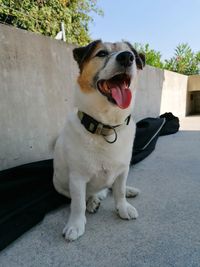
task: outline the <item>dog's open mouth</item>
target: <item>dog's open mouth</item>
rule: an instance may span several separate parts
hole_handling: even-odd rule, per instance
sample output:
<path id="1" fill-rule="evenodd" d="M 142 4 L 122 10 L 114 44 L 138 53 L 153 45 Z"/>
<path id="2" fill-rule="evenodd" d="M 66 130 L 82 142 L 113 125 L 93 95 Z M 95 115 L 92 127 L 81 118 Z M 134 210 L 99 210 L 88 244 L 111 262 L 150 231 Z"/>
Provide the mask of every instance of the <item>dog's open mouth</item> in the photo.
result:
<path id="1" fill-rule="evenodd" d="M 107 80 L 99 80 L 97 84 L 98 88 L 99 91 L 108 98 L 109 101 L 115 104 L 122 109 L 124 109 L 128 108 L 131 102 L 132 96 L 131 89 L 130 91 L 129 85 L 130 87 L 131 78 L 129 75 L 125 74 L 121 74 L 114 76 Z"/>

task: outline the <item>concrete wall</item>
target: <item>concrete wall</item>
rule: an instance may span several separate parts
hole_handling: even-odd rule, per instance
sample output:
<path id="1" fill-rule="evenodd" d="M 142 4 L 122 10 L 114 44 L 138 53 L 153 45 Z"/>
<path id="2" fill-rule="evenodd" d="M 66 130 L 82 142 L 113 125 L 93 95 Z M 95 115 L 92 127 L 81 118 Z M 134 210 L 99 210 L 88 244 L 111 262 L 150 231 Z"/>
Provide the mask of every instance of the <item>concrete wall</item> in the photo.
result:
<path id="1" fill-rule="evenodd" d="M 156 68 L 148 66 L 146 66 L 143 72 L 141 72 L 138 82 L 138 89 L 136 95 L 136 102 L 134 114 L 135 116 L 135 120 L 137 121 L 145 117 L 149 117 L 150 116 L 155 117 L 166 112 L 171 112 L 175 115 L 183 118 L 186 114 L 186 108 L 188 93 L 187 95 L 187 90 L 188 76 L 169 71 Z"/>
<path id="2" fill-rule="evenodd" d="M 52 146 L 58 132 L 62 127 L 67 113 L 72 102 L 72 90 L 75 79 L 74 76 L 77 71 L 71 52 L 72 47 L 60 41 L 52 40 L 49 38 L 11 27 L 0 25 L 0 170 L 21 164 L 51 157 Z"/>
<path id="3" fill-rule="evenodd" d="M 5 169 L 13 166 L 44 159 L 52 157 L 52 147 L 58 133 L 63 126 L 67 114 L 73 103 L 72 95 L 75 82 L 75 78 L 78 72 L 77 66 L 72 57 L 72 46 L 56 40 L 36 34 L 3 25 L 0 25 L 0 169 Z M 164 112 L 170 111 L 179 116 L 185 116 L 185 103 L 187 87 L 187 76 L 177 74 L 146 66 L 143 72 L 141 72 L 138 82 L 138 89 L 136 95 L 136 104 L 133 114 L 136 121 L 149 116 L 155 117 Z"/>
<path id="4" fill-rule="evenodd" d="M 175 115 L 180 117 L 184 117 L 186 114 L 187 91 L 187 88 L 188 76 L 169 71 L 165 70 L 164 73 L 164 79 L 162 91 L 161 106 L 160 113 L 171 112 Z"/>
<path id="5" fill-rule="evenodd" d="M 162 93 L 164 78 L 164 71 L 150 66 L 146 66 L 143 71 L 140 72 L 138 82 L 138 86 L 136 94 L 136 98 L 135 107 L 133 114 L 135 118 L 135 122 L 143 118 L 151 116 L 156 117 L 160 114 L 161 104 Z"/>

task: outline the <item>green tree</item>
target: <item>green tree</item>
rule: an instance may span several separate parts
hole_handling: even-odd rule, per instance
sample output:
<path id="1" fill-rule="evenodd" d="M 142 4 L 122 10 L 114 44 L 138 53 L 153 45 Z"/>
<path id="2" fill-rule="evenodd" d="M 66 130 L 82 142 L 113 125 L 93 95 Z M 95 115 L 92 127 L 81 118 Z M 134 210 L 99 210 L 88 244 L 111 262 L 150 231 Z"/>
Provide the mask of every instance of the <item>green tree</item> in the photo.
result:
<path id="1" fill-rule="evenodd" d="M 150 48 L 149 44 L 147 44 L 143 45 L 139 43 L 136 43 L 132 46 L 134 46 L 136 50 L 145 54 L 146 60 L 146 64 L 159 68 L 163 68 L 163 63 L 161 59 L 162 56 L 160 52 Z"/>
<path id="2" fill-rule="evenodd" d="M 169 60 L 165 60 L 164 68 L 169 70 L 172 71 L 187 75 L 200 74 L 200 51 L 196 53 L 195 54 L 187 43 L 182 43 L 184 44 L 180 44 L 176 47 L 174 56 L 170 59 Z"/>
<path id="3" fill-rule="evenodd" d="M 91 12 L 94 12 L 100 15 L 102 14 L 102 10 L 97 7 L 97 0 L 0 0 L 0 21 L 4 23 L 13 25 L 17 27 L 35 32 L 38 32 L 45 35 L 55 37 L 60 30 L 61 21 L 63 21 L 65 25 L 66 37 L 68 43 L 75 43 L 81 45 L 85 45 L 90 41 L 90 37 L 88 31 L 88 24 L 92 21 Z"/>

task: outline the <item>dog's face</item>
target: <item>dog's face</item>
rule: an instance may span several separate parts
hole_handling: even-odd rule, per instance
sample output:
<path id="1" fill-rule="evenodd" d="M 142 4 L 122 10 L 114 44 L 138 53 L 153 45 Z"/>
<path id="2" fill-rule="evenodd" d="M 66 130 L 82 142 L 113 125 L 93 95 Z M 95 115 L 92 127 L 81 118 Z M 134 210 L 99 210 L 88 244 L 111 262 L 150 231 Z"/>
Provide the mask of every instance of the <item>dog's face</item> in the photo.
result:
<path id="1" fill-rule="evenodd" d="M 97 40 L 84 47 L 76 48 L 73 51 L 74 58 L 77 62 L 80 70 L 80 74 L 78 78 L 78 83 L 82 92 L 86 94 L 96 92 L 103 97 L 111 104 L 122 109 L 125 109 L 129 107 L 131 103 L 132 95 L 131 84 L 136 76 L 138 69 L 143 69 L 145 62 L 145 58 L 143 54 L 138 54 L 136 50 L 132 47 L 130 43 L 126 42 L 112 43 L 104 43 L 100 40 Z"/>

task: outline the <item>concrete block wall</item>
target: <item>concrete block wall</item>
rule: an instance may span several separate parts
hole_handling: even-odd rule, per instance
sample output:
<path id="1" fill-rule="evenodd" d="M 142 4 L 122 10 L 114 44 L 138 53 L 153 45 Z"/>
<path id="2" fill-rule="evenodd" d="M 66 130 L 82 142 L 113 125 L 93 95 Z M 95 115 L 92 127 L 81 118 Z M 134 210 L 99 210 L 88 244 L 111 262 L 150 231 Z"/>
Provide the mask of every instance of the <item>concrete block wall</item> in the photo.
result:
<path id="1" fill-rule="evenodd" d="M 52 148 L 57 136 L 64 124 L 67 112 L 73 105 L 73 90 L 78 71 L 77 66 L 73 59 L 72 54 L 73 46 L 67 44 L 50 38 L 4 25 L 0 25 L 0 170 L 26 163 L 46 159 L 52 157 Z M 146 66 L 143 72 L 141 72 L 138 82 L 138 89 L 136 93 L 136 102 L 133 114 L 136 121 L 149 116 L 155 117 L 164 112 L 170 111 L 179 116 L 184 116 L 185 108 L 185 104 L 181 102 L 185 100 L 187 88 L 187 76 L 177 74 Z"/>
<path id="2" fill-rule="evenodd" d="M 74 86 L 77 69 L 72 56 L 72 46 L 66 44 L 60 41 L 55 40 L 36 34 L 31 33 L 11 27 L 0 25 L 0 169 L 3 169 L 29 162 L 45 159 L 52 157 L 52 147 L 57 135 L 64 123 L 65 117 L 72 104 L 72 91 Z"/>
<path id="3" fill-rule="evenodd" d="M 175 115 L 180 117 L 184 117 L 187 112 L 186 108 L 187 104 L 187 92 L 188 76 L 165 70 L 163 70 L 149 66 L 146 66 L 143 72 L 141 72 L 138 82 L 138 89 L 136 95 L 136 101 L 134 114 L 135 116 L 135 120 L 137 121 L 145 117 L 149 117 L 150 116 L 155 117 L 166 112 L 171 112 Z"/>
<path id="4" fill-rule="evenodd" d="M 133 115 L 135 119 L 135 121 L 138 121 L 146 117 L 156 117 L 160 114 L 161 104 L 162 92 L 164 77 L 164 71 L 150 66 L 145 66 L 144 70 L 139 73 L 138 84 L 137 86 L 136 97 L 135 105 Z"/>
<path id="5" fill-rule="evenodd" d="M 171 112 L 173 112 L 175 116 L 184 117 L 186 114 L 187 96 L 187 92 L 188 76 L 169 71 L 165 70 L 164 71 L 164 77 L 162 90 L 161 105 L 160 113 Z"/>

